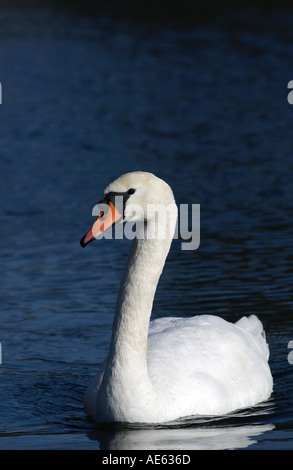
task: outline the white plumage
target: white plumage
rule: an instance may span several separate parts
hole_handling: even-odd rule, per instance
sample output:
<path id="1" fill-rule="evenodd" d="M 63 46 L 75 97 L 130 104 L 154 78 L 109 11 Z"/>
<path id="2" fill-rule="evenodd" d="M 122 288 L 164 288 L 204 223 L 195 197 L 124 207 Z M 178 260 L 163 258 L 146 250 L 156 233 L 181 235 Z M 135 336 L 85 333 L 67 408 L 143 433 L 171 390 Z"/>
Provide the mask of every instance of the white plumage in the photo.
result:
<path id="1" fill-rule="evenodd" d="M 272 377 L 268 363 L 269 351 L 262 325 L 257 316 L 242 317 L 235 325 L 213 315 L 203 315 L 190 318 L 168 317 L 149 322 L 155 292 L 170 246 L 176 223 L 177 209 L 171 189 L 164 181 L 149 173 L 133 172 L 122 176 L 106 188 L 104 198 L 113 193 L 128 194 L 129 189 L 135 190 L 125 201 L 123 214 L 120 221 L 145 221 L 140 235 L 134 241 L 118 298 L 109 353 L 101 369 L 91 382 L 85 394 L 85 412 L 98 422 L 106 421 L 159 423 L 193 415 L 214 415 L 225 414 L 237 409 L 249 407 L 268 399 L 272 392 Z M 163 223 L 168 225 L 167 235 L 164 240 L 157 237 L 149 239 L 143 236 L 147 228 L 157 232 L 160 219 L 148 217 L 147 204 L 165 204 L 170 209 Z M 134 203 L 142 208 L 134 214 L 131 208 Z M 83 240 L 87 243 L 89 239 L 88 233 Z"/>

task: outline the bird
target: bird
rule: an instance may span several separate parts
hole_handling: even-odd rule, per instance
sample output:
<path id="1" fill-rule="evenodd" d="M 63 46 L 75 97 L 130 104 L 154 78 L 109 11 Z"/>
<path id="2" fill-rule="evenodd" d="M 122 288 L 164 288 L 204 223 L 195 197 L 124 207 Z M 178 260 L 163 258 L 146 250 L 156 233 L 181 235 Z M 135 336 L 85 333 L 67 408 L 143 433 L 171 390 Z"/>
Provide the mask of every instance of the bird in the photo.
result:
<path id="1" fill-rule="evenodd" d="M 82 238 L 80 243 L 83 248 L 116 224 L 135 225 L 136 229 L 117 299 L 108 354 L 96 375 L 91 379 L 84 395 L 84 409 L 89 418 L 98 423 L 106 422 L 160 424 L 197 416 L 222 416 L 241 409 L 252 407 L 269 399 L 273 390 L 273 380 L 269 364 L 269 349 L 262 323 L 256 315 L 242 316 L 235 324 L 213 314 L 201 314 L 193 316 L 169 316 L 151 320 L 151 316 L 155 292 L 169 252 L 177 223 L 178 211 L 173 192 L 167 182 L 151 173 L 142 171 L 133 171 L 122 175 L 107 186 L 98 205 L 100 212 L 89 231 Z"/>

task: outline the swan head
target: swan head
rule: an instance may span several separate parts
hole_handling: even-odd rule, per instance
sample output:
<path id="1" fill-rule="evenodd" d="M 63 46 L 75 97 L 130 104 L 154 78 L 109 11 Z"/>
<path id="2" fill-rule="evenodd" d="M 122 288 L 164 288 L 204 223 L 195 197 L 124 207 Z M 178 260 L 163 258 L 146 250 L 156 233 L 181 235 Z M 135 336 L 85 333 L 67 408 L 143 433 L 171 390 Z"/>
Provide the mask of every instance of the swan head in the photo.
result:
<path id="1" fill-rule="evenodd" d="M 137 171 L 122 175 L 106 187 L 103 197 L 98 205 L 100 212 L 98 217 L 91 228 L 80 241 L 82 247 L 84 247 L 90 242 L 97 238 L 106 230 L 114 224 L 122 222 L 141 222 L 143 223 L 150 222 L 158 216 L 157 207 L 170 209 L 173 217 L 177 219 L 177 208 L 175 202 L 173 193 L 169 185 L 163 180 L 148 172 Z"/>

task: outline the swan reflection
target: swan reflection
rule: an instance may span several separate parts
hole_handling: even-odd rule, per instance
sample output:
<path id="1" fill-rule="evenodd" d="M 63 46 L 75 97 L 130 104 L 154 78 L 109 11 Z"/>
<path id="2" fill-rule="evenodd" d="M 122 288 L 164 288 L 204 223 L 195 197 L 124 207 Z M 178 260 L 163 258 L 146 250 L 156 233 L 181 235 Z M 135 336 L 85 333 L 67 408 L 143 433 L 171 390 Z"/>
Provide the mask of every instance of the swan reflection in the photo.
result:
<path id="1" fill-rule="evenodd" d="M 101 450 L 213 450 L 236 449 L 244 449 L 257 442 L 256 438 L 264 433 L 273 430 L 275 425 L 269 424 L 257 425 L 231 426 L 224 427 L 220 426 L 208 427 L 177 428 L 151 429 L 126 429 L 93 431 L 89 437 L 99 441 Z"/>

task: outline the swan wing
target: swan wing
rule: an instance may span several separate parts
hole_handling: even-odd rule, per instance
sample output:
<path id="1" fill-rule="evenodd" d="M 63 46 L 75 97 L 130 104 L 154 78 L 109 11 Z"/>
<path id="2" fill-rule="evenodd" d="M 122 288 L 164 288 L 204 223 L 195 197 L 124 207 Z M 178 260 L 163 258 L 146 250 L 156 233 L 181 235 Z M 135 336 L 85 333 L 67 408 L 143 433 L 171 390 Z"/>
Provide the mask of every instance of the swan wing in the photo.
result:
<path id="1" fill-rule="evenodd" d="M 148 362 L 149 374 L 155 390 L 163 397 L 167 393 L 171 406 L 179 408 L 183 416 L 194 414 L 219 414 L 226 413 L 234 409 L 251 406 L 268 398 L 272 390 L 272 379 L 268 363 L 268 348 L 261 322 L 254 316 L 242 319 L 235 324 L 230 323 L 219 317 L 208 315 L 201 315 L 190 318 L 184 318 L 172 317 L 155 320 L 150 323 L 148 343 Z"/>

